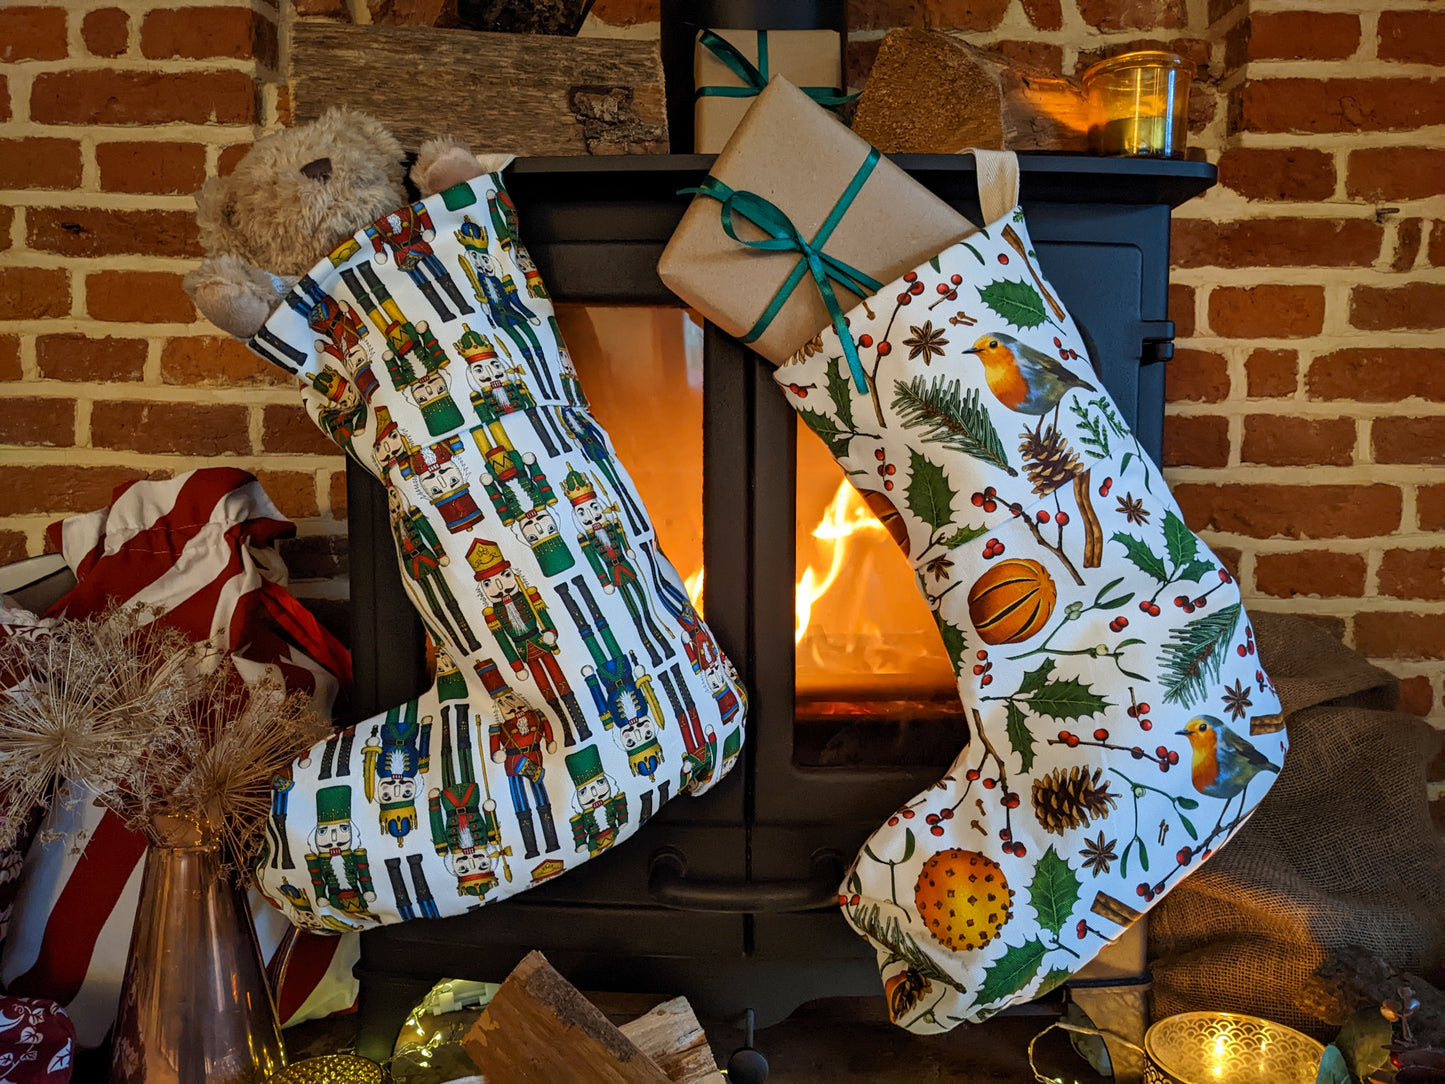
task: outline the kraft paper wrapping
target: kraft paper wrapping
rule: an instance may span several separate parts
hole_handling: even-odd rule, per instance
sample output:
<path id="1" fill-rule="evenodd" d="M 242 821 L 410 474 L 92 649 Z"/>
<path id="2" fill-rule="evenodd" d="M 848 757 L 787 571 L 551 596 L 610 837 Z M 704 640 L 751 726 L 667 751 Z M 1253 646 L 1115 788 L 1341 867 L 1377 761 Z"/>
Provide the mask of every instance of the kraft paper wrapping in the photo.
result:
<path id="1" fill-rule="evenodd" d="M 821 87 L 842 89 L 843 83 L 842 62 L 839 33 L 829 30 L 801 30 L 797 31 L 767 31 L 768 69 L 762 75 L 781 75 L 798 87 Z M 696 98 L 694 121 L 694 152 L 714 154 L 721 151 L 757 97 L 704 96 Z M 700 41 L 694 45 L 694 87 L 735 87 L 745 85 L 735 72 Z M 754 66 L 758 66 L 758 30 L 717 29 L 712 31 L 738 49 Z"/>
<path id="2" fill-rule="evenodd" d="M 715 162 L 711 175 L 737 191 L 750 191 L 774 203 L 786 213 L 804 237 L 814 237 L 870 151 L 870 146 L 783 77 L 775 77 L 761 94 Z M 738 244 L 723 231 L 718 200 L 697 196 L 685 214 L 659 262 L 659 277 L 673 292 L 729 334 L 746 336 L 801 257 L 795 252 L 763 252 Z M 824 247 L 827 253 L 886 283 L 975 230 L 967 220 L 887 160 L 880 160 Z M 768 327 L 751 346 L 777 365 L 783 363 L 831 322 L 830 315 L 811 277 L 804 276 Z M 835 284 L 840 306 L 845 312 L 863 298 Z M 747 222 L 741 222 L 736 232 L 747 240 L 765 236 Z"/>

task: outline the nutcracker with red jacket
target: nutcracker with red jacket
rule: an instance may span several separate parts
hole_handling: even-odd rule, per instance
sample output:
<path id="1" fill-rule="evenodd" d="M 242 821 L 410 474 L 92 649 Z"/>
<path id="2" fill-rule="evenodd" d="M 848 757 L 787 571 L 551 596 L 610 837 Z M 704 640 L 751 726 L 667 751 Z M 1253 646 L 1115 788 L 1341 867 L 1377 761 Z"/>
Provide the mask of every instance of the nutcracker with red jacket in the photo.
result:
<path id="1" fill-rule="evenodd" d="M 533 678 L 535 686 L 562 724 L 566 747 L 574 746 L 573 727 L 574 723 L 578 739 L 586 741 L 591 735 L 587 719 L 557 659 L 559 652 L 557 630 L 537 589 L 527 584 L 503 556 L 496 542 L 486 539 L 475 540 L 467 555 L 486 603 L 483 611 L 486 624 L 519 681 Z"/>
<path id="2" fill-rule="evenodd" d="M 638 570 L 633 560 L 635 556 L 614 505 L 605 506 L 598 497 L 596 483 L 585 474 L 574 469 L 564 479 L 563 487 L 581 530 L 577 536 L 578 543 L 606 594 L 620 593 L 654 668 L 660 666 L 672 652 L 667 636 L 654 620 Z"/>
<path id="3" fill-rule="evenodd" d="M 499 174 L 478 174 L 476 158 L 446 141 L 422 146 L 413 171 L 421 201 L 407 200 L 401 187 L 401 149 L 373 122 L 349 113 L 264 136 L 232 173 L 209 184 L 201 217 L 207 261 L 187 282 L 204 313 L 285 369 L 305 390 L 307 411 L 383 483 L 406 594 L 439 649 L 435 684 L 411 702 L 357 723 L 368 763 L 348 755 L 349 730 L 292 764 L 293 785 L 269 825 L 274 853 L 257 870 L 263 891 L 297 915 L 282 886 L 287 832 L 296 866 L 307 853 L 314 921 L 358 926 L 457 914 L 565 872 L 624 839 L 679 788 L 701 794 L 721 773 L 705 770 L 713 699 L 705 680 L 682 662 L 679 632 L 641 555 L 678 583 L 625 469 L 589 408 Z M 587 631 L 557 615 L 564 580 L 583 566 L 572 521 L 556 509 L 569 455 L 596 493 L 598 518 L 584 526 L 593 552 Z M 590 747 L 600 768 L 573 823 L 575 852 L 557 838 L 554 813 L 573 792 L 550 755 Z M 320 817 L 315 841 L 294 813 L 318 799 L 347 817 Z M 444 847 L 419 827 L 421 794 L 436 798 Z M 528 874 L 507 882 L 502 841 L 528 856 Z M 355 801 L 370 784 L 373 809 L 350 821 L 351 791 L 337 787 L 358 778 Z M 367 854 L 380 856 L 391 891 L 373 891 Z M 481 704 L 487 739 L 458 728 Z M 599 694 L 617 741 L 599 742 Z M 715 735 L 740 740 L 741 713 Z M 377 378 L 363 389 L 363 358 Z M 401 615 L 376 614 L 381 629 Z M 337 414 L 343 398 L 355 419 Z"/>
<path id="4" fill-rule="evenodd" d="M 496 869 L 500 866 L 507 881 L 513 879 L 506 860 L 512 853 L 511 848 L 503 846 L 495 802 L 488 791 L 483 799 L 486 772 L 481 786 L 476 783 L 470 725 L 465 704 L 453 711 L 450 723 L 444 716 L 442 732 L 442 786 L 429 792 L 429 809 L 432 840 L 436 853 L 447 861 L 456 880 L 458 895 L 483 900 L 498 884 Z"/>
<path id="5" fill-rule="evenodd" d="M 456 307 L 460 316 L 474 312 L 445 270 L 429 242 L 435 237 L 435 229 L 425 203 L 419 201 L 399 208 L 374 221 L 365 231 L 374 251 L 374 263 L 385 264 L 389 257 L 395 261 L 395 266 L 406 274 L 432 306 L 440 320 L 451 320 L 453 316 L 436 293 L 435 285 L 440 285 Z"/>
<path id="6" fill-rule="evenodd" d="M 417 606 L 424 607 L 423 617 L 437 641 L 450 641 L 475 652 L 481 646 L 451 587 L 451 582 L 444 572 L 450 561 L 430 520 L 418 509 L 409 505 L 399 487 L 392 486 L 387 489 L 389 518 L 403 574 L 413 587 L 412 597 L 421 596 Z"/>
<path id="7" fill-rule="evenodd" d="M 384 834 L 396 840 L 399 847 L 404 845 L 405 838 L 418 824 L 416 801 L 419 774 L 426 771 L 429 764 L 431 716 L 424 716 L 418 723 L 418 703 L 414 700 L 389 710 L 381 723 L 372 727 L 371 736 L 362 749 L 364 789 L 367 802 L 377 802 L 380 826 Z"/>
<path id="8" fill-rule="evenodd" d="M 513 807 L 525 847 L 524 856 L 529 859 L 537 856 L 536 834 L 527 795 L 530 788 L 542 829 L 544 845 L 548 853 L 559 850 L 550 798 L 546 789 L 543 753 L 555 754 L 557 748 L 550 722 L 545 714 L 532 708 L 507 685 L 492 660 L 483 658 L 476 665 L 477 672 L 492 700 L 494 718 L 489 728 L 489 753 L 492 761 L 503 765 Z"/>
<path id="9" fill-rule="evenodd" d="M 355 456 L 352 440 L 365 429 L 367 422 L 366 406 L 354 385 L 332 367 L 322 369 L 311 378 L 311 390 L 317 394 L 312 401 L 317 422 L 331 439 Z"/>
<path id="10" fill-rule="evenodd" d="M 351 813 L 352 791 L 348 784 L 321 787 L 316 793 L 317 824 L 310 837 L 311 850 L 304 856 L 318 907 L 326 907 L 349 919 L 375 919 L 368 906 L 376 897 L 366 850 L 353 845 L 358 833 Z"/>
<path id="11" fill-rule="evenodd" d="M 470 492 L 465 461 L 460 455 L 464 449 L 463 441 L 457 436 L 452 436 L 415 450 L 401 464 L 400 474 L 405 479 L 414 481 L 423 496 L 440 514 L 448 531 L 454 534 L 468 531 L 482 522 L 482 514 Z"/>

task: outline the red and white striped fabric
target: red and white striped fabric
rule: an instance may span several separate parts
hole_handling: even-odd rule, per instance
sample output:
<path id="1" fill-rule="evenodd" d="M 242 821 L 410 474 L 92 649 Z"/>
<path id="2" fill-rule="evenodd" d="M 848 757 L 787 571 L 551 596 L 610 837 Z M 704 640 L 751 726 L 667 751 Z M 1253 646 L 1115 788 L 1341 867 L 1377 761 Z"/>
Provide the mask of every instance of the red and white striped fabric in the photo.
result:
<path id="1" fill-rule="evenodd" d="M 285 590 L 286 570 L 271 543 L 295 532 L 251 474 L 235 468 L 204 468 L 169 480 L 136 482 L 117 490 L 109 508 L 52 524 L 50 535 L 79 581 L 49 613 L 83 618 L 112 601 L 144 602 L 163 611 L 159 619 L 198 641 L 211 638 L 228 649 L 246 678 L 276 666 L 290 689 L 311 692 L 319 709 L 329 713 L 339 691 L 350 683 L 350 654 Z M 140 885 L 145 839 L 126 831 L 118 818 L 85 802 L 56 802 L 29 853 L 0 967 L 0 979 L 11 994 L 52 998 L 67 1008 L 82 1048 L 102 1043 L 114 1019 Z M 286 1024 L 353 1008 L 358 988 L 351 972 L 360 954 L 356 935 L 334 938 L 301 933 L 293 953 L 278 1008 Z M 252 904 L 263 952 L 269 958 L 290 924 L 253 891 Z"/>

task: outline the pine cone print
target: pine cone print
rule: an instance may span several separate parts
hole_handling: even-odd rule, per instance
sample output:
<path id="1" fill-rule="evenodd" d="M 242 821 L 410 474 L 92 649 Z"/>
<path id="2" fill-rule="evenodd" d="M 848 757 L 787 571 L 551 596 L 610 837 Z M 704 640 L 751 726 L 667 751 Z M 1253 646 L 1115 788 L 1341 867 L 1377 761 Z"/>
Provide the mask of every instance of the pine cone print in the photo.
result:
<path id="1" fill-rule="evenodd" d="M 1033 430 L 1024 430 L 1019 448 L 1026 462 L 1026 471 L 1035 493 L 1040 496 L 1046 496 L 1068 483 L 1084 468 L 1060 432 L 1052 424 L 1045 430 L 1042 418 Z"/>
<path id="2" fill-rule="evenodd" d="M 1106 817 L 1115 805 L 1118 796 L 1109 790 L 1107 781 L 1101 784 L 1102 769 L 1095 769 L 1091 775 L 1087 768 L 1076 766 L 1067 770 L 1057 769 L 1033 782 L 1032 799 L 1037 820 L 1048 833 L 1063 835 L 1067 830 L 1089 827 L 1092 818 L 1101 819 Z"/>

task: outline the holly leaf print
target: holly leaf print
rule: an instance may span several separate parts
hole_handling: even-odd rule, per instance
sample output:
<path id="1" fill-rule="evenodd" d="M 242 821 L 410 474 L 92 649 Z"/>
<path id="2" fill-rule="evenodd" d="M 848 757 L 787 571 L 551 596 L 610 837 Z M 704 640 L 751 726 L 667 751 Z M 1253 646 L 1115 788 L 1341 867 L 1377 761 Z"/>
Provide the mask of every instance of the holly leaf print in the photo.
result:
<path id="1" fill-rule="evenodd" d="M 1036 692 L 1043 687 L 1056 665 L 1055 660 L 1046 657 L 1037 669 L 1027 672 L 1022 680 L 1018 691 L 1019 695 Z"/>
<path id="2" fill-rule="evenodd" d="M 1040 983 L 1034 994 L 1035 999 L 1041 998 L 1069 979 L 1074 973 L 1064 968 L 1055 968 L 1050 971 Z"/>
<path id="3" fill-rule="evenodd" d="M 985 526 L 976 527 L 966 526 L 960 528 L 939 544 L 948 549 L 953 549 L 987 533 L 989 529 Z"/>
<path id="4" fill-rule="evenodd" d="M 1198 540 L 1180 518 L 1171 510 L 1166 510 L 1164 518 L 1163 528 L 1169 560 L 1171 564 L 1177 567 L 1182 566 L 1194 559 L 1198 552 Z"/>
<path id="5" fill-rule="evenodd" d="M 1162 560 L 1140 539 L 1122 532 L 1115 532 L 1110 539 L 1125 546 L 1127 558 L 1142 571 L 1161 583 L 1167 583 L 1170 579 L 1168 571 Z"/>
<path id="6" fill-rule="evenodd" d="M 978 291 L 981 301 L 1012 326 L 1021 329 L 1029 329 L 1044 323 L 1047 319 L 1043 301 L 1036 289 L 1023 281 L 1017 282 L 1003 280 L 993 282 Z"/>
<path id="7" fill-rule="evenodd" d="M 1195 559 L 1189 562 L 1177 570 L 1175 578 L 1179 580 L 1186 580 L 1197 583 L 1205 575 L 1215 571 L 1216 565 L 1209 561 Z"/>
<path id="8" fill-rule="evenodd" d="M 1031 939 L 1018 946 L 1006 946 L 1006 951 L 988 970 L 978 994 L 977 1005 L 990 1004 L 1015 994 L 1024 989 L 1037 973 L 1048 949 L 1039 939 Z"/>
<path id="9" fill-rule="evenodd" d="M 1095 715 L 1109 706 L 1107 701 L 1093 692 L 1091 688 L 1082 684 L 1077 677 L 1060 681 L 1053 681 L 1045 685 L 1031 695 L 1028 702 L 1030 708 L 1039 714 L 1050 718 L 1070 720 Z"/>
<path id="10" fill-rule="evenodd" d="M 929 264 L 936 273 L 941 273 L 941 267 L 939 257 L 936 255 L 929 259 Z"/>
<path id="11" fill-rule="evenodd" d="M 807 425 L 828 444 L 830 450 L 835 457 L 843 458 L 846 454 L 853 433 L 841 427 L 831 418 L 821 412 L 810 410 L 800 410 L 799 413 Z"/>
<path id="12" fill-rule="evenodd" d="M 967 647 L 967 640 L 963 630 L 943 619 L 935 611 L 934 616 L 942 638 L 944 645 L 955 671 L 960 670 L 962 656 Z"/>
<path id="13" fill-rule="evenodd" d="M 1081 884 L 1077 876 L 1051 845 L 1039 860 L 1032 881 L 1028 887 L 1029 901 L 1038 916 L 1040 926 L 1058 937 L 1079 900 Z"/>
<path id="14" fill-rule="evenodd" d="M 951 506 L 955 494 L 948 482 L 942 468 L 910 448 L 910 479 L 906 492 L 907 503 L 910 511 L 933 530 L 941 529 L 952 520 Z"/>
<path id="15" fill-rule="evenodd" d="M 836 416 L 843 426 L 851 430 L 854 426 L 852 411 L 852 400 L 853 386 L 850 378 L 844 375 L 841 357 L 836 356 L 829 359 L 825 379 L 827 391 L 834 404 Z"/>
<path id="16" fill-rule="evenodd" d="M 1031 771 L 1034 758 L 1034 738 L 1028 726 L 1025 713 L 1011 700 L 1006 703 L 1008 737 L 1014 751 L 1020 758 L 1021 771 L 1026 773 Z"/>

